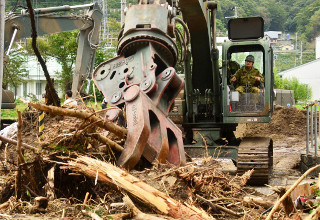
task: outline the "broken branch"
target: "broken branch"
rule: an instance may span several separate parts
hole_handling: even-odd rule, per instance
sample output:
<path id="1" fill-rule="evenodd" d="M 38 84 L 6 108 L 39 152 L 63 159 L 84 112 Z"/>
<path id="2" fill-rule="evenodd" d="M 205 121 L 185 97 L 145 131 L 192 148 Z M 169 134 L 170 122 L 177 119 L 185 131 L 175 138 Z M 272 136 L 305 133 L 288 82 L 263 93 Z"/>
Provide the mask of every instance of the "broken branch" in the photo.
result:
<path id="1" fill-rule="evenodd" d="M 6 143 L 8 143 L 12 144 L 17 145 L 17 141 L 12 139 L 8 138 L 5 137 L 0 135 L 0 140 Z M 23 143 L 21 143 L 21 146 L 34 151 L 37 152 L 40 150 L 30 145 Z"/>
<path id="2" fill-rule="evenodd" d="M 199 195 L 196 195 L 197 198 L 206 203 L 214 209 L 216 209 L 214 210 L 218 209 L 234 216 L 239 217 L 242 215 L 231 210 L 217 204 L 213 204 L 213 203 L 204 198 Z"/>
<path id="3" fill-rule="evenodd" d="M 123 147 L 110 139 L 106 137 L 101 135 L 102 134 L 91 134 L 93 135 L 89 135 L 95 138 L 99 141 L 103 143 L 108 145 L 109 146 L 114 150 L 118 152 L 122 152 L 123 151 Z"/>
<path id="4" fill-rule="evenodd" d="M 38 61 L 39 61 L 45 75 L 48 87 L 50 91 L 49 94 L 51 97 L 52 104 L 53 104 L 56 106 L 60 106 L 60 99 L 55 89 L 54 90 L 54 86 L 49 74 L 46 64 L 40 53 L 39 49 L 37 47 L 37 36 L 36 25 L 34 15 L 34 11 L 30 0 L 26 0 L 29 14 L 31 26 L 31 30 L 32 34 L 31 33 L 32 39 L 32 47 L 36 56 L 37 56 Z"/>
<path id="5" fill-rule="evenodd" d="M 78 171 L 91 178 L 96 178 L 97 172 L 98 170 L 98 180 L 104 183 L 124 190 L 128 192 L 128 193 L 154 208 L 158 213 L 163 214 L 170 216 L 174 218 L 193 219 L 197 219 L 210 218 L 209 215 L 202 213 L 198 213 L 186 206 L 175 200 L 163 193 L 149 185 L 143 182 L 139 179 L 131 175 L 125 171 L 109 163 L 104 162 L 88 157 L 84 156 L 80 156 L 74 160 L 69 162 L 69 168 L 72 170 Z"/>
<path id="6" fill-rule="evenodd" d="M 120 138 L 124 138 L 127 134 L 127 130 L 124 128 L 117 125 L 112 122 L 107 121 L 103 121 L 98 117 L 92 114 L 82 110 L 77 110 L 62 108 L 54 106 L 49 106 L 37 103 L 30 103 L 31 106 L 41 111 L 49 112 L 50 114 L 66 116 L 75 117 L 90 121 L 91 123 L 95 123 L 96 121 L 96 125 L 113 133 Z"/>
<path id="7" fill-rule="evenodd" d="M 267 209 L 272 206 L 273 206 L 273 202 L 264 198 L 253 196 L 245 196 L 243 199 L 244 205 L 248 206 L 249 207 L 251 206 L 258 207 L 260 206 L 266 209 Z"/>

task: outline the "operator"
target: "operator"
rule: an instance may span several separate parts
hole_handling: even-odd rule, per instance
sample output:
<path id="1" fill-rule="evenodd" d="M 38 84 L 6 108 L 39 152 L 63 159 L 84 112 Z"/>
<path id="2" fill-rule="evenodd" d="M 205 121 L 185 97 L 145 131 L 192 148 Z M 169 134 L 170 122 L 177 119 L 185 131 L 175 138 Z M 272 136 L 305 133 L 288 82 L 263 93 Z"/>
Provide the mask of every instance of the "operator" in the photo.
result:
<path id="1" fill-rule="evenodd" d="M 240 65 L 235 61 L 230 60 L 228 63 L 227 70 L 227 76 L 228 82 L 229 82 L 232 76 L 240 69 Z"/>
<path id="2" fill-rule="evenodd" d="M 77 101 L 72 98 L 72 92 L 73 91 L 69 90 L 67 92 L 66 90 L 65 100 L 63 105 L 77 105 Z"/>
<path id="3" fill-rule="evenodd" d="M 248 55 L 245 60 L 245 66 L 244 66 L 237 71 L 231 79 L 231 82 L 236 82 L 237 86 L 235 90 L 241 93 L 249 92 L 252 93 L 260 93 L 260 83 L 264 83 L 264 78 L 258 69 L 257 69 L 253 67 L 254 61 L 254 56 L 252 55 Z"/>

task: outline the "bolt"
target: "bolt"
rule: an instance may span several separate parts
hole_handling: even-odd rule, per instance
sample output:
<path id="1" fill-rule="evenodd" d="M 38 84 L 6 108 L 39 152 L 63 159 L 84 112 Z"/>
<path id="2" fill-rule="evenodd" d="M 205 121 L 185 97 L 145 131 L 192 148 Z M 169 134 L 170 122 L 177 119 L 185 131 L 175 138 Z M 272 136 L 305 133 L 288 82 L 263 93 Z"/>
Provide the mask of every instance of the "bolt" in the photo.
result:
<path id="1" fill-rule="evenodd" d="M 111 102 L 113 104 L 117 103 L 121 98 L 122 97 L 122 93 L 118 91 L 116 92 L 112 95 Z"/>
<path id="2" fill-rule="evenodd" d="M 169 78 L 172 72 L 172 70 L 168 68 L 167 71 L 166 69 L 162 76 L 162 79 L 165 80 Z"/>
<path id="3" fill-rule="evenodd" d="M 140 86 L 143 91 L 145 91 L 150 88 L 151 84 L 151 80 L 147 78 L 147 79 L 144 80 L 140 85 Z"/>

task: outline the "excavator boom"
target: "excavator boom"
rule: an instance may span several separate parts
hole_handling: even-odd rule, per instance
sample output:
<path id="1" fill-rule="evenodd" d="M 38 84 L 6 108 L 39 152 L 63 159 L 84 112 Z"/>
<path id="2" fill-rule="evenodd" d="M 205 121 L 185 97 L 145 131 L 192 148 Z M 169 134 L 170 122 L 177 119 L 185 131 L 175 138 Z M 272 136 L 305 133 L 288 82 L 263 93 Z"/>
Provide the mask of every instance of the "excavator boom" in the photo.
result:
<path id="1" fill-rule="evenodd" d="M 40 36 L 76 30 L 80 30 L 75 68 L 73 79 L 72 90 L 76 95 L 79 91 L 84 80 L 89 76 L 93 69 L 96 49 L 99 43 L 99 34 L 102 17 L 103 14 L 97 3 L 83 5 L 71 6 L 66 5 L 64 6 L 45 8 L 34 9 L 37 25 L 37 35 Z M 20 14 L 16 13 L 10 13 L 5 19 L 5 28 L 4 49 L 6 54 L 9 55 L 12 43 L 21 39 L 31 37 L 31 25 L 29 16 L 26 10 L 22 10 Z M 84 15 L 61 15 L 62 12 L 66 12 L 76 9 L 86 9 Z M 52 14 L 56 12 L 60 12 L 60 15 Z"/>

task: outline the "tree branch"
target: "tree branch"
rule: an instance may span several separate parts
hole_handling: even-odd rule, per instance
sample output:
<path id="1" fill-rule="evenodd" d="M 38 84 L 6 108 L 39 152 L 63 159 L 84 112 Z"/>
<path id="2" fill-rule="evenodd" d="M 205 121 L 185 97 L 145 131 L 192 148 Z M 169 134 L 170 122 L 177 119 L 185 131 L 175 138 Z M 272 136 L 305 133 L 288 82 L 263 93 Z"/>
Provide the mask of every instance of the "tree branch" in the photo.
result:
<path id="1" fill-rule="evenodd" d="M 51 81 L 49 73 L 44 60 L 43 59 L 38 49 L 36 44 L 37 40 L 37 35 L 35 21 L 34 17 L 34 13 L 31 2 L 30 0 L 26 0 L 32 29 L 32 45 L 34 52 L 37 57 L 44 72 L 44 74 L 46 78 L 47 83 L 49 87 L 52 104 L 55 106 L 60 106 L 60 100 L 55 90 L 52 82 Z"/>

